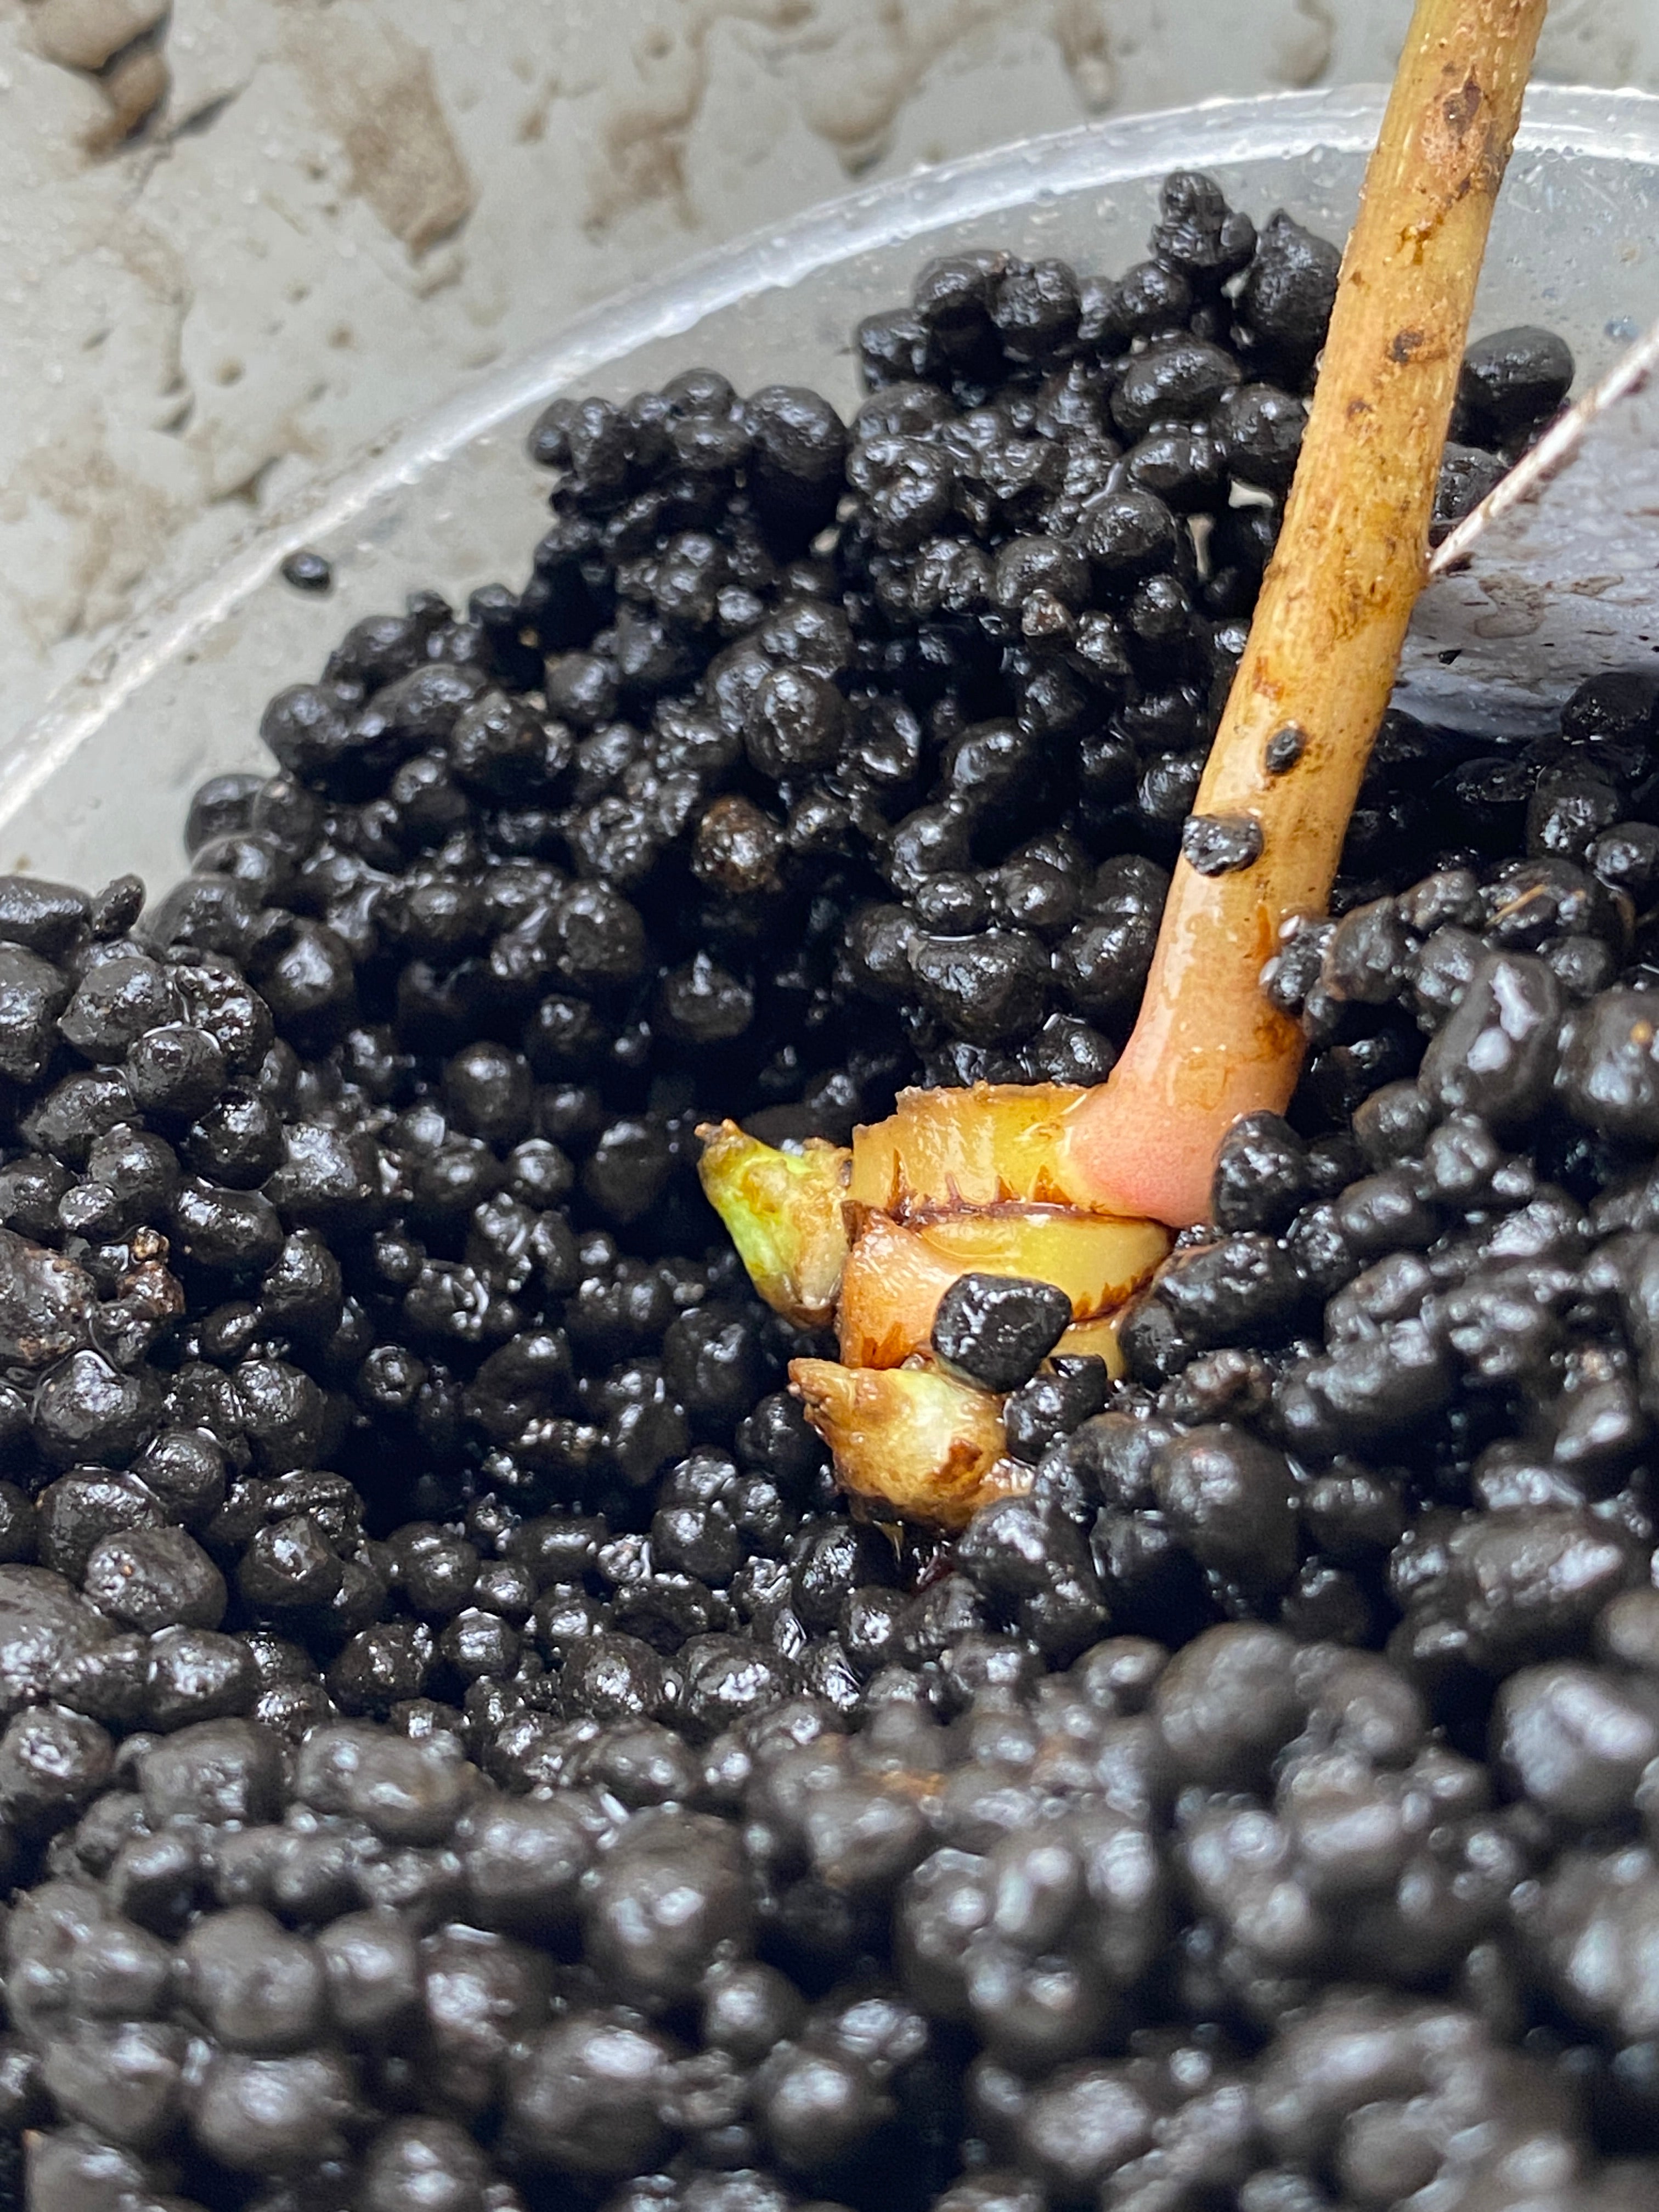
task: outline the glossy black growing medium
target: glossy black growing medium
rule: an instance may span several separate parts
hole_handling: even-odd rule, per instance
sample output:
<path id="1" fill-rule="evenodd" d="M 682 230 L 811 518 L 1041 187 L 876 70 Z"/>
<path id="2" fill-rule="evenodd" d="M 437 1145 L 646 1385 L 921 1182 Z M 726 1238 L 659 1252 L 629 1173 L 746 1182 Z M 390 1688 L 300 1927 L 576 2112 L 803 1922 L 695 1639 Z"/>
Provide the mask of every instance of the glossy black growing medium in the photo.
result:
<path id="1" fill-rule="evenodd" d="M 1053 1354 L 1066 1302 L 1048 1285 L 969 1277 L 940 1311 L 940 1358 L 1006 1392 L 1009 1452 L 1030 1480 L 943 1545 L 854 1518 L 782 1377 L 795 1338 L 757 1302 L 695 1185 L 696 1125 L 728 1113 L 772 1141 L 846 1135 L 912 1082 L 1102 1079 L 1133 1021 L 1176 854 L 1247 865 L 1237 835 L 1188 817 L 1292 469 L 1338 254 L 1280 213 L 1255 228 L 1204 177 L 1170 179 L 1148 259 L 1115 281 L 988 250 L 942 259 L 856 336 L 870 395 L 848 425 L 816 394 L 690 371 L 629 401 L 558 400 L 532 436 L 555 487 L 526 580 L 360 622 L 264 719 L 277 772 L 214 778 L 190 809 L 191 875 L 163 897 L 0 879 L 0 1827 L 5 1861 L 1 2203 L 72 2212 L 1638 2212 L 1659 2176 L 1659 1621 L 1652 1474 L 1659 1378 L 1656 681 L 1639 673 L 1582 686 L 1548 739 L 1508 746 L 1390 718 L 1359 799 L 1334 913 L 1278 948 L 1266 984 L 1314 1048 L 1291 1115 L 1241 1122 L 1217 1164 L 1213 1236 L 1188 1236 L 1121 1331 L 1129 1376 Z M 1447 521 L 1559 404 L 1571 364 L 1547 334 L 1513 330 L 1471 348 L 1441 504 Z"/>

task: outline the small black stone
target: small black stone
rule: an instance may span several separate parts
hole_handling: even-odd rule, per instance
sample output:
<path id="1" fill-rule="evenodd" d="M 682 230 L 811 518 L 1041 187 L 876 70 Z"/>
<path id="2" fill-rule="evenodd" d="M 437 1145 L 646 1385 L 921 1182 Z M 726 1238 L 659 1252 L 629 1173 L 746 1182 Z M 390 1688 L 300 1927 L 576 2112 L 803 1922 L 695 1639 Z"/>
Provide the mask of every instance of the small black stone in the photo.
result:
<path id="1" fill-rule="evenodd" d="M 1149 260 L 1118 281 L 984 247 L 939 260 L 859 341 L 872 394 L 848 425 L 816 394 L 691 369 L 629 399 L 558 398 L 532 434 L 552 510 L 524 580 L 368 616 L 263 725 L 282 772 L 213 776 L 189 808 L 182 886 L 0 884 L 0 1886 L 5 1901 L 0 2212 L 187 2204 L 191 2212 L 1022 2212 L 1511 2202 L 1516 2189 L 1617 2212 L 1652 2197 L 1659 1681 L 1651 1435 L 1659 1417 L 1659 675 L 1632 668 L 1581 684 L 1548 734 L 1509 739 L 1386 719 L 1329 903 L 1273 947 L 1263 989 L 1311 1044 L 1296 1097 L 1224 1133 L 1210 1206 L 1120 1328 L 1125 1376 L 1067 1350 L 1068 1299 L 1045 1282 L 949 1273 L 931 1340 L 939 1372 L 1000 1405 L 1000 1466 L 963 1528 L 894 1529 L 845 1499 L 787 1372 L 805 1342 L 763 1307 L 696 1188 L 697 1125 L 727 1114 L 768 1143 L 846 1142 L 913 1086 L 1102 1082 L 1133 1027 L 1182 831 L 1279 526 L 1340 256 L 1279 213 L 1257 234 L 1210 179 L 1168 181 Z M 1470 348 L 1441 495 L 1443 525 L 1515 456 L 1562 395 L 1571 365 L 1556 339 L 1511 330 Z M 1245 868 L 1262 848 L 1250 818 L 1187 823 L 1194 866 Z M 1264 785 L 1318 749 L 1271 720 L 1255 738 Z M 900 1180 L 883 1207 L 927 1236 L 926 1204 Z M 326 589 L 327 563 L 297 555 L 288 581 Z"/>
<path id="2" fill-rule="evenodd" d="M 1573 356 L 1565 341 L 1553 331 L 1522 325 L 1491 334 L 1468 346 L 1459 380 L 1459 405 L 1486 431 L 1510 437 L 1551 414 L 1563 402 L 1575 374 Z"/>
<path id="3" fill-rule="evenodd" d="M 332 565 L 325 556 L 307 549 L 300 549 L 289 555 L 282 562 L 280 572 L 284 580 L 297 590 L 319 595 L 330 592 L 333 580 Z"/>
<path id="4" fill-rule="evenodd" d="M 1248 869 L 1261 857 L 1264 841 L 1261 823 L 1253 816 L 1192 816 L 1182 825 L 1181 842 L 1182 855 L 1198 873 L 1209 878 Z"/>
<path id="5" fill-rule="evenodd" d="M 1072 1301 L 1057 1286 L 1038 1280 L 973 1273 L 962 1276 L 942 1297 L 932 1331 L 933 1349 L 946 1367 L 989 1389 L 1000 1392 L 1014 1390 L 1029 1380 L 1072 1322 Z"/>

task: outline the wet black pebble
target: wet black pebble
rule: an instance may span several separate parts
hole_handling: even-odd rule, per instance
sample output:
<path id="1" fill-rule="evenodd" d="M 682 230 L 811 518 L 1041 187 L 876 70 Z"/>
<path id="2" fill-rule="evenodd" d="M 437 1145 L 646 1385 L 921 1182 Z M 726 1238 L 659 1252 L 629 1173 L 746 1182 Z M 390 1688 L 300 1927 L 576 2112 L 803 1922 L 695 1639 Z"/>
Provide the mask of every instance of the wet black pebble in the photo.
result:
<path id="1" fill-rule="evenodd" d="M 310 550 L 300 550 L 288 555 L 280 565 L 283 579 L 295 589 L 310 593 L 323 594 L 331 588 L 333 579 L 332 565 L 325 556 Z"/>
<path id="2" fill-rule="evenodd" d="M 7 2033 L 0 2042 L 0 2207 L 16 2201 L 24 2131 L 40 2210 L 818 2212 L 1309 2212 L 1403 2202 L 1628 2212 L 1653 2192 L 1655 1613 L 1648 1432 L 1659 1407 L 1659 1212 L 1649 911 L 1659 886 L 1647 777 L 1659 684 L 1636 672 L 1582 684 L 1536 745 L 1387 723 L 1368 775 L 1333 914 L 1275 947 L 1267 991 L 1310 1035 L 1309 1072 L 1286 1115 L 1248 1116 L 1220 1149 L 1211 1233 L 1188 1234 L 1121 1330 L 1127 1376 L 1059 1350 L 1068 1302 L 1044 1283 L 970 1275 L 939 1310 L 940 1360 L 1005 1396 L 1004 1495 L 943 1539 L 853 1519 L 786 1380 L 797 1338 L 757 1303 L 696 1190 L 696 1125 L 726 1115 L 784 1140 L 846 1138 L 915 1082 L 1100 1081 L 1133 1023 L 1173 864 L 1248 866 L 1254 827 L 1189 818 L 1297 451 L 1339 255 L 1281 212 L 1256 229 L 1207 178 L 1167 180 L 1148 258 L 1116 280 L 985 249 L 939 260 L 858 339 L 871 393 L 849 422 L 814 393 L 691 371 L 626 401 L 556 400 L 532 434 L 550 511 L 522 578 L 362 620 L 264 720 L 280 773 L 214 777 L 189 811 L 190 878 L 161 898 L 0 878 L 0 1737 Z M 1510 330 L 1470 346 L 1436 527 L 1465 509 L 1561 401 L 1571 363 L 1545 333 Z M 1301 738 L 1277 733 L 1266 767 L 1294 781 Z"/>
<path id="3" fill-rule="evenodd" d="M 1474 342 L 1467 350 L 1457 390 L 1460 408 L 1484 428 L 1505 441 L 1542 422 L 1561 404 L 1573 380 L 1575 364 L 1570 349 L 1557 334 L 1534 326 L 1519 326 L 1494 332 Z"/>
<path id="4" fill-rule="evenodd" d="M 963 1277 L 943 1297 L 931 1333 L 933 1350 L 946 1368 L 991 1391 L 1007 1392 L 1027 1382 L 1072 1322 L 1071 1300 L 1051 1284 L 969 1273 Z"/>

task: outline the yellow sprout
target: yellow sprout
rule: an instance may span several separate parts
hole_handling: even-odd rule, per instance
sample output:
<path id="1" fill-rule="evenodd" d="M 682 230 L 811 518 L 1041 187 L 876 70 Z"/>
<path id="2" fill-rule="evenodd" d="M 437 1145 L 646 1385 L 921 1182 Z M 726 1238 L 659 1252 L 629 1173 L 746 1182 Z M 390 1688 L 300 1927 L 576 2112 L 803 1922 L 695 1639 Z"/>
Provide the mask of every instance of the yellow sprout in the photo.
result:
<path id="1" fill-rule="evenodd" d="M 983 1504 L 1029 1487 L 1030 1470 L 1006 1460 L 1000 1400 L 927 1367 L 860 1370 L 820 1359 L 798 1359 L 790 1365 L 791 1380 L 812 1425 L 830 1446 L 842 1486 L 907 1519 L 957 1529 Z"/>
<path id="2" fill-rule="evenodd" d="M 698 1130 L 703 1146 L 699 1171 L 704 1192 L 723 1222 L 757 1291 L 772 1308 L 801 1328 L 823 1326 L 834 1317 L 848 1249 L 843 1206 L 848 1152 L 819 1139 L 808 1139 L 798 1153 L 769 1146 L 728 1121 Z"/>

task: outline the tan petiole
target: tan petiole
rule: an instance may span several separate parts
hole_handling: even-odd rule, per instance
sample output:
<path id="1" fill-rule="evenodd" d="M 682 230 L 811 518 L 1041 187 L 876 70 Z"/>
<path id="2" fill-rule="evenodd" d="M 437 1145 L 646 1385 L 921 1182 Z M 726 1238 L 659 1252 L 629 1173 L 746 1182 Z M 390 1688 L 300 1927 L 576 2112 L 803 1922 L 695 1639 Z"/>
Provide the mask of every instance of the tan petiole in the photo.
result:
<path id="1" fill-rule="evenodd" d="M 1322 911 L 1426 564 L 1428 525 L 1492 206 L 1507 163 L 1546 0 L 1419 0 L 1350 240 L 1284 525 L 1194 805 L 1194 820 L 1216 828 L 1177 863 L 1139 1018 L 1119 1064 L 1096 1090 L 1002 1086 L 904 1095 L 892 1121 L 856 1133 L 851 1156 L 824 1146 L 788 1165 L 729 1125 L 710 1136 L 703 1178 L 764 1296 L 800 1320 L 840 1315 L 844 1365 L 798 1360 L 791 1372 L 848 1485 L 908 1516 L 952 1523 L 1021 1479 L 1000 1455 L 997 1405 L 932 1364 L 927 1331 L 943 1286 L 967 1269 L 1040 1277 L 1066 1237 L 1077 1327 L 1059 1346 L 1113 1352 L 1109 1316 L 1168 1249 L 1164 1230 L 1204 1220 L 1217 1146 L 1240 1115 L 1287 1105 L 1302 1062 L 1301 1031 L 1261 996 L 1258 976 L 1291 916 Z"/>

